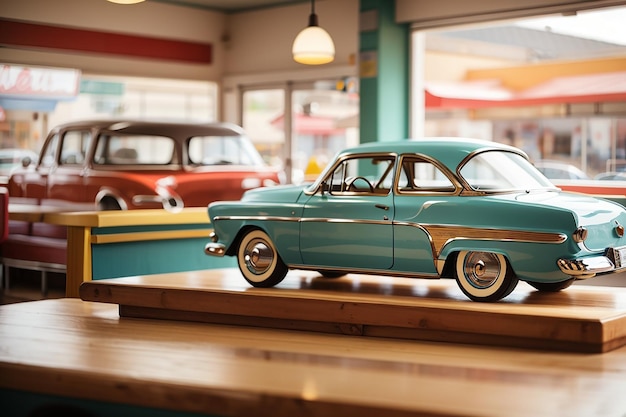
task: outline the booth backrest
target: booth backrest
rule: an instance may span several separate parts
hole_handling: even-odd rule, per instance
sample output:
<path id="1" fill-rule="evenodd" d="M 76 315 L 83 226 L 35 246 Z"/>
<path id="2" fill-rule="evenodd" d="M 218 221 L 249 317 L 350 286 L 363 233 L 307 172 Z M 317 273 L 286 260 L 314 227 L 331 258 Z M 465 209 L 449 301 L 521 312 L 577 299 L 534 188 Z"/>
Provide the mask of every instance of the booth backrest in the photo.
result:
<path id="1" fill-rule="evenodd" d="M 9 202 L 8 190 L 4 187 L 0 187 L 0 243 L 4 242 L 7 238 L 9 231 L 8 223 L 9 221 L 8 200 Z"/>

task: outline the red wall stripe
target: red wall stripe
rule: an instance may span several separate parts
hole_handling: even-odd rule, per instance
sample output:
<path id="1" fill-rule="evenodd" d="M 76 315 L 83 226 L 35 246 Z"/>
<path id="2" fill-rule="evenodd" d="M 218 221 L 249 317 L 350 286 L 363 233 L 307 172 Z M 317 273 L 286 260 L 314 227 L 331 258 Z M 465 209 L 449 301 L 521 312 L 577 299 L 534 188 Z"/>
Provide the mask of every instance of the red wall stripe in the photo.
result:
<path id="1" fill-rule="evenodd" d="M 169 61 L 183 61 L 193 63 L 210 64 L 212 60 L 212 45 L 208 43 L 200 43 L 165 39 L 108 32 L 96 31 L 14 21 L 0 18 L 0 44 L 15 47 L 37 48 L 114 55 L 130 57 L 159 59 Z"/>

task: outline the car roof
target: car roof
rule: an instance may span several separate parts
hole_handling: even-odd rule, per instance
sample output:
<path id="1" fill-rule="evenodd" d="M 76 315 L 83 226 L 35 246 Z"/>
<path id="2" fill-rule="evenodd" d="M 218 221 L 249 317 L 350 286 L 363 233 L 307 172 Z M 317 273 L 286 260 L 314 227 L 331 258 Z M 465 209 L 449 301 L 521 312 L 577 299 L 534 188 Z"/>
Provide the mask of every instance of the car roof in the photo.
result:
<path id="1" fill-rule="evenodd" d="M 56 131 L 70 129 L 94 129 L 131 134 L 148 134 L 187 138 L 193 136 L 238 136 L 244 134 L 244 130 L 237 124 L 221 122 L 205 123 L 177 121 L 140 119 L 98 119 L 94 120 L 87 120 L 68 122 L 57 126 L 52 130 Z"/>
<path id="2" fill-rule="evenodd" d="M 373 142 L 350 148 L 343 150 L 341 154 L 381 152 L 404 154 L 409 153 L 417 153 L 426 155 L 434 158 L 442 162 L 454 170 L 461 160 L 471 153 L 488 149 L 495 150 L 502 150 L 517 153 L 527 158 L 526 154 L 518 148 L 496 142 L 469 138 L 451 137 L 425 137 L 417 139 L 409 139 L 397 141 L 379 142 Z"/>

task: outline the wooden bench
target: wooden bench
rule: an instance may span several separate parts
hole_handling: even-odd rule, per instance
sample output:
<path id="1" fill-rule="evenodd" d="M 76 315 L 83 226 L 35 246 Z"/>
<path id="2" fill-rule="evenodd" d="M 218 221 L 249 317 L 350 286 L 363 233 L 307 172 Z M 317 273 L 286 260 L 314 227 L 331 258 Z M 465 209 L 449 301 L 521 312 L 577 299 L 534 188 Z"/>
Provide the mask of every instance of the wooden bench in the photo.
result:
<path id="1" fill-rule="evenodd" d="M 66 230 L 65 226 L 52 225 L 41 222 L 33 222 L 17 220 L 9 220 L 7 238 L 0 247 L 0 262 L 3 266 L 4 288 L 10 288 L 11 268 L 39 271 L 41 275 L 41 293 L 45 296 L 48 290 L 48 273 L 53 272 L 65 274 L 66 270 L 67 249 Z"/>
<path id="2" fill-rule="evenodd" d="M 9 193 L 0 189 L 0 206 L 3 228 L 3 237 L 0 243 L 0 264 L 2 264 L 2 289 L 10 288 L 11 268 L 38 271 L 41 275 L 41 293 L 45 296 L 48 290 L 48 273 L 52 272 L 64 274 L 67 268 L 67 234 L 65 226 L 45 223 L 45 212 L 62 210 L 58 207 L 25 206 L 17 206 L 10 204 Z"/>
<path id="3" fill-rule="evenodd" d="M 53 271 L 65 274 L 65 296 L 78 297 L 80 283 L 94 279 L 113 278 L 138 275 L 208 269 L 235 266 L 234 259 L 209 257 L 204 252 L 204 246 L 209 240 L 209 235 L 212 230 L 206 208 L 186 208 L 176 214 L 163 210 L 100 211 L 86 212 L 68 212 L 59 207 L 46 207 L 11 203 L 8 207 L 8 233 L 6 241 L 0 244 L 0 262 L 4 267 L 4 289 L 9 287 L 9 268 L 24 268 L 42 272 L 42 293 L 47 291 L 46 273 Z"/>

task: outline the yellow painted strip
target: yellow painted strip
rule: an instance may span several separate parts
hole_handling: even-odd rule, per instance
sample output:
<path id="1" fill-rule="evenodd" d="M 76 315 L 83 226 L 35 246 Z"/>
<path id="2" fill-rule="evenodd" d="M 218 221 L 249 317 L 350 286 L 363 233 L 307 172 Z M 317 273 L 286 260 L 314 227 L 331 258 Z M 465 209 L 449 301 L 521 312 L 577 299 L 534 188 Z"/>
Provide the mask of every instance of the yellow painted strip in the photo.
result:
<path id="1" fill-rule="evenodd" d="M 162 231 L 127 233 L 121 233 L 101 235 L 91 235 L 91 244 L 102 244 L 128 242 L 158 240 L 174 239 L 197 238 L 205 238 L 209 239 L 209 235 L 212 229 L 206 228 L 208 229 L 194 230 L 184 230 Z"/>
<path id="2" fill-rule="evenodd" d="M 155 225 L 178 224 L 193 224 L 210 223 L 207 208 L 202 207 L 184 208 L 181 212 L 174 213 L 159 209 L 132 210 L 120 211 L 69 212 L 44 213 L 44 221 L 48 223 L 72 226 L 103 227 L 130 226 Z"/>

